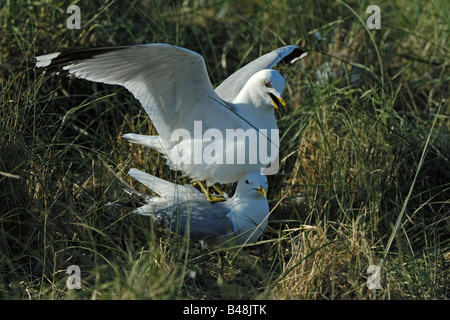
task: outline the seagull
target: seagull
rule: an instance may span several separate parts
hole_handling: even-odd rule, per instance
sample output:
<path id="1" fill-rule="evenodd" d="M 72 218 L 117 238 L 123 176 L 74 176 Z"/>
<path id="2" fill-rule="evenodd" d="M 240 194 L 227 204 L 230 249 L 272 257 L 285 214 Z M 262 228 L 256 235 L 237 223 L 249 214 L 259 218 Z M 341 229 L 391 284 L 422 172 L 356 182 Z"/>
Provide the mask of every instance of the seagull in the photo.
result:
<path id="1" fill-rule="evenodd" d="M 164 226 L 170 231 L 200 242 L 203 249 L 215 247 L 222 245 L 226 246 L 239 245 L 256 242 L 260 237 L 266 228 L 268 223 L 269 208 L 267 200 L 268 181 L 266 177 L 258 172 L 248 173 L 239 179 L 234 196 L 222 202 L 210 203 L 204 194 L 189 185 L 184 186 L 172 183 L 134 168 L 127 173 L 160 196 L 143 196 L 145 204 L 135 210 L 134 213 L 151 216 L 156 223 Z"/>
<path id="2" fill-rule="evenodd" d="M 280 62 L 293 63 L 307 55 L 306 49 L 298 46 L 284 46 L 264 55 L 235 72 L 214 90 L 208 76 L 205 61 L 200 54 L 182 47 L 157 43 L 153 44 L 96 48 L 52 53 L 36 57 L 36 67 L 45 71 L 96 82 L 125 86 L 143 106 L 158 134 L 157 136 L 129 133 L 122 136 L 131 142 L 147 146 L 158 151 L 167 159 L 167 163 L 172 170 L 179 170 L 193 181 L 206 181 L 207 185 L 234 183 L 247 173 L 261 171 L 272 164 L 278 155 L 279 135 L 273 109 L 285 108 L 286 104 L 282 97 L 285 80 L 276 70 L 270 69 Z"/>

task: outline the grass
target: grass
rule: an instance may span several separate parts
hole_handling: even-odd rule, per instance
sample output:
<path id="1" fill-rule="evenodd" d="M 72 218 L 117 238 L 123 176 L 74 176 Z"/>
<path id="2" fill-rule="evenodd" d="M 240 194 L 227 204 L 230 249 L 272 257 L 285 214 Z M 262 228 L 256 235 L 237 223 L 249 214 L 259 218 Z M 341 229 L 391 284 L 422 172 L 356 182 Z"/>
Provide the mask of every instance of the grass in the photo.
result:
<path id="1" fill-rule="evenodd" d="M 285 0 L 260 2 L 218 1 L 171 3 L 155 1 L 137 2 L 80 3 L 82 30 L 68 30 L 66 8 L 52 2 L 6 1 L 1 8 L 0 175 L 0 298 L 7 299 L 443 299 L 449 298 L 450 228 L 450 135 L 448 2 L 381 1 L 381 30 L 368 30 L 365 25 L 367 2 L 322 0 L 309 3 Z M 154 131 L 140 104 L 123 88 L 34 73 L 34 56 L 59 50 L 153 42 L 173 43 L 196 51 L 204 55 L 213 84 L 218 84 L 240 66 L 281 45 L 303 43 L 312 52 L 297 65 L 277 68 L 287 80 L 284 96 L 290 110 L 277 116 L 282 148 L 279 174 L 269 177 L 269 203 L 272 210 L 267 231 L 256 245 L 234 250 L 201 251 L 198 245 L 156 228 L 148 218 L 132 215 L 128 209 L 104 207 L 104 202 L 125 199 L 123 187 L 149 192 L 125 173 L 133 166 L 168 180 L 184 182 L 176 173 L 169 171 L 160 155 L 143 147 L 131 145 L 120 138 L 122 132 L 149 133 Z M 66 270 L 71 264 L 80 266 L 82 290 L 68 290 Z M 368 289 L 369 265 L 379 265 L 381 289 Z"/>

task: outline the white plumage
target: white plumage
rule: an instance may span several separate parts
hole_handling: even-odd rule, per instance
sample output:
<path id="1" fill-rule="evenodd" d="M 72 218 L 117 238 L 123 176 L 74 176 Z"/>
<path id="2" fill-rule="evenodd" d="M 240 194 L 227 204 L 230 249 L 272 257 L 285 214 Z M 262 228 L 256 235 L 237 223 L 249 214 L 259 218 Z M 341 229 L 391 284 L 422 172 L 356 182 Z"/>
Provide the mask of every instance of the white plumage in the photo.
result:
<path id="1" fill-rule="evenodd" d="M 90 49 L 49 54 L 37 57 L 36 67 L 92 81 L 125 86 L 140 101 L 157 131 L 159 136 L 148 136 L 136 134 L 127 134 L 123 136 L 132 142 L 145 145 L 163 153 L 172 169 L 180 171 L 194 180 L 206 180 L 208 184 L 237 182 L 244 174 L 259 171 L 270 164 L 278 150 L 278 133 L 273 108 L 285 105 L 282 96 L 285 80 L 277 71 L 270 69 L 280 61 L 292 63 L 306 55 L 306 51 L 296 46 L 286 46 L 271 52 L 255 60 L 232 75 L 214 90 L 210 82 L 203 58 L 195 52 L 182 48 L 165 44 L 144 45 Z M 257 135 L 257 140 L 252 146 L 241 136 L 233 140 L 231 144 L 225 138 L 228 129 L 234 130 L 241 129 L 246 131 L 266 129 L 265 135 Z M 174 139 L 173 134 L 178 128 L 189 134 L 190 139 Z M 195 136 L 195 124 L 201 124 L 202 134 Z M 239 155 L 243 150 L 245 160 L 242 164 L 235 158 Z M 213 142 L 216 147 L 223 145 L 222 154 L 217 154 L 218 147 L 211 152 Z M 202 135 L 207 132 L 212 132 L 217 134 L 207 139 Z M 210 163 L 204 158 L 208 151 L 214 162 Z M 261 157 L 261 146 L 267 149 L 264 157 Z M 232 160 L 227 157 L 232 151 L 235 156 Z M 254 162 L 255 151 L 257 155 Z"/>
<path id="2" fill-rule="evenodd" d="M 201 241 L 203 249 L 223 244 L 230 245 L 241 245 L 247 243 L 253 243 L 258 240 L 267 226 L 269 210 L 266 194 L 268 189 L 267 178 L 259 173 L 252 173 L 244 175 L 238 182 L 234 196 L 223 202 L 211 204 L 202 193 L 189 185 L 183 186 L 166 181 L 136 169 L 131 169 L 128 174 L 136 179 L 158 194 L 160 197 L 145 197 L 146 204 L 136 209 L 135 213 L 151 216 L 156 222 L 163 225 L 171 231 L 194 240 Z"/>

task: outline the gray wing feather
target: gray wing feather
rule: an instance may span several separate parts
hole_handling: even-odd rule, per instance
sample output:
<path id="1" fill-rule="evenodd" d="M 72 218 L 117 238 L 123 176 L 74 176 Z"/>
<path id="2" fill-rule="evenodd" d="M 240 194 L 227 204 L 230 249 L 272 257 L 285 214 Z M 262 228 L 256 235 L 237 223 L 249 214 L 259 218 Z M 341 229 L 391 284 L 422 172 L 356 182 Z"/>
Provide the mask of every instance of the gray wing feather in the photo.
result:
<path id="1" fill-rule="evenodd" d="M 243 87 L 252 75 L 259 71 L 272 68 L 280 62 L 293 63 L 306 55 L 307 51 L 306 49 L 298 46 L 285 46 L 266 54 L 251 62 L 231 75 L 218 86 L 215 90 L 216 94 L 224 100 L 227 101 L 233 101 Z"/>
<path id="2" fill-rule="evenodd" d="M 192 200 L 188 202 L 183 202 L 161 208 L 155 208 L 153 215 L 158 219 L 164 223 L 167 228 L 171 231 L 184 236 L 189 229 L 189 235 L 192 240 L 204 240 L 227 236 L 234 233 L 234 225 L 227 215 L 231 210 L 220 203 L 211 204 L 204 200 Z"/>

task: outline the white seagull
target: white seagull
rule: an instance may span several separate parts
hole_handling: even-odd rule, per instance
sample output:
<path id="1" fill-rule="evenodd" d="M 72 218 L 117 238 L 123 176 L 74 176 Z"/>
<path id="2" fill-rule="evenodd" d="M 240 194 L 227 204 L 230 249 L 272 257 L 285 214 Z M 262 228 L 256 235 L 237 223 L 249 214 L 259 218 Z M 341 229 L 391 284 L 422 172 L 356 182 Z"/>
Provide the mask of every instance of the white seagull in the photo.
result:
<path id="1" fill-rule="evenodd" d="M 222 202 L 211 204 L 207 199 L 205 195 L 189 185 L 183 186 L 168 182 L 134 168 L 127 173 L 139 181 L 159 195 L 154 197 L 144 196 L 145 204 L 133 211 L 138 214 L 151 216 L 156 223 L 164 226 L 170 231 L 200 242 L 203 248 L 209 248 L 221 245 L 239 245 L 256 242 L 260 237 L 268 225 L 269 206 L 266 198 L 268 187 L 267 177 L 258 172 L 246 174 L 239 180 L 233 197 Z"/>
<path id="2" fill-rule="evenodd" d="M 46 71 L 102 83 L 120 85 L 128 89 L 142 105 L 158 132 L 158 136 L 152 136 L 129 133 L 122 136 L 132 142 L 147 146 L 162 153 L 171 169 L 180 171 L 194 181 L 206 181 L 208 185 L 234 183 L 247 173 L 260 171 L 271 164 L 278 155 L 279 134 L 274 114 L 274 107 L 278 109 L 286 106 L 282 96 L 285 80 L 279 73 L 271 68 L 280 62 L 293 63 L 307 55 L 306 49 L 296 46 L 287 46 L 279 48 L 255 60 L 233 74 L 214 90 L 209 79 L 204 59 L 201 55 L 188 49 L 166 44 L 147 44 L 143 45 L 97 48 L 53 53 L 36 57 L 36 67 Z"/>

